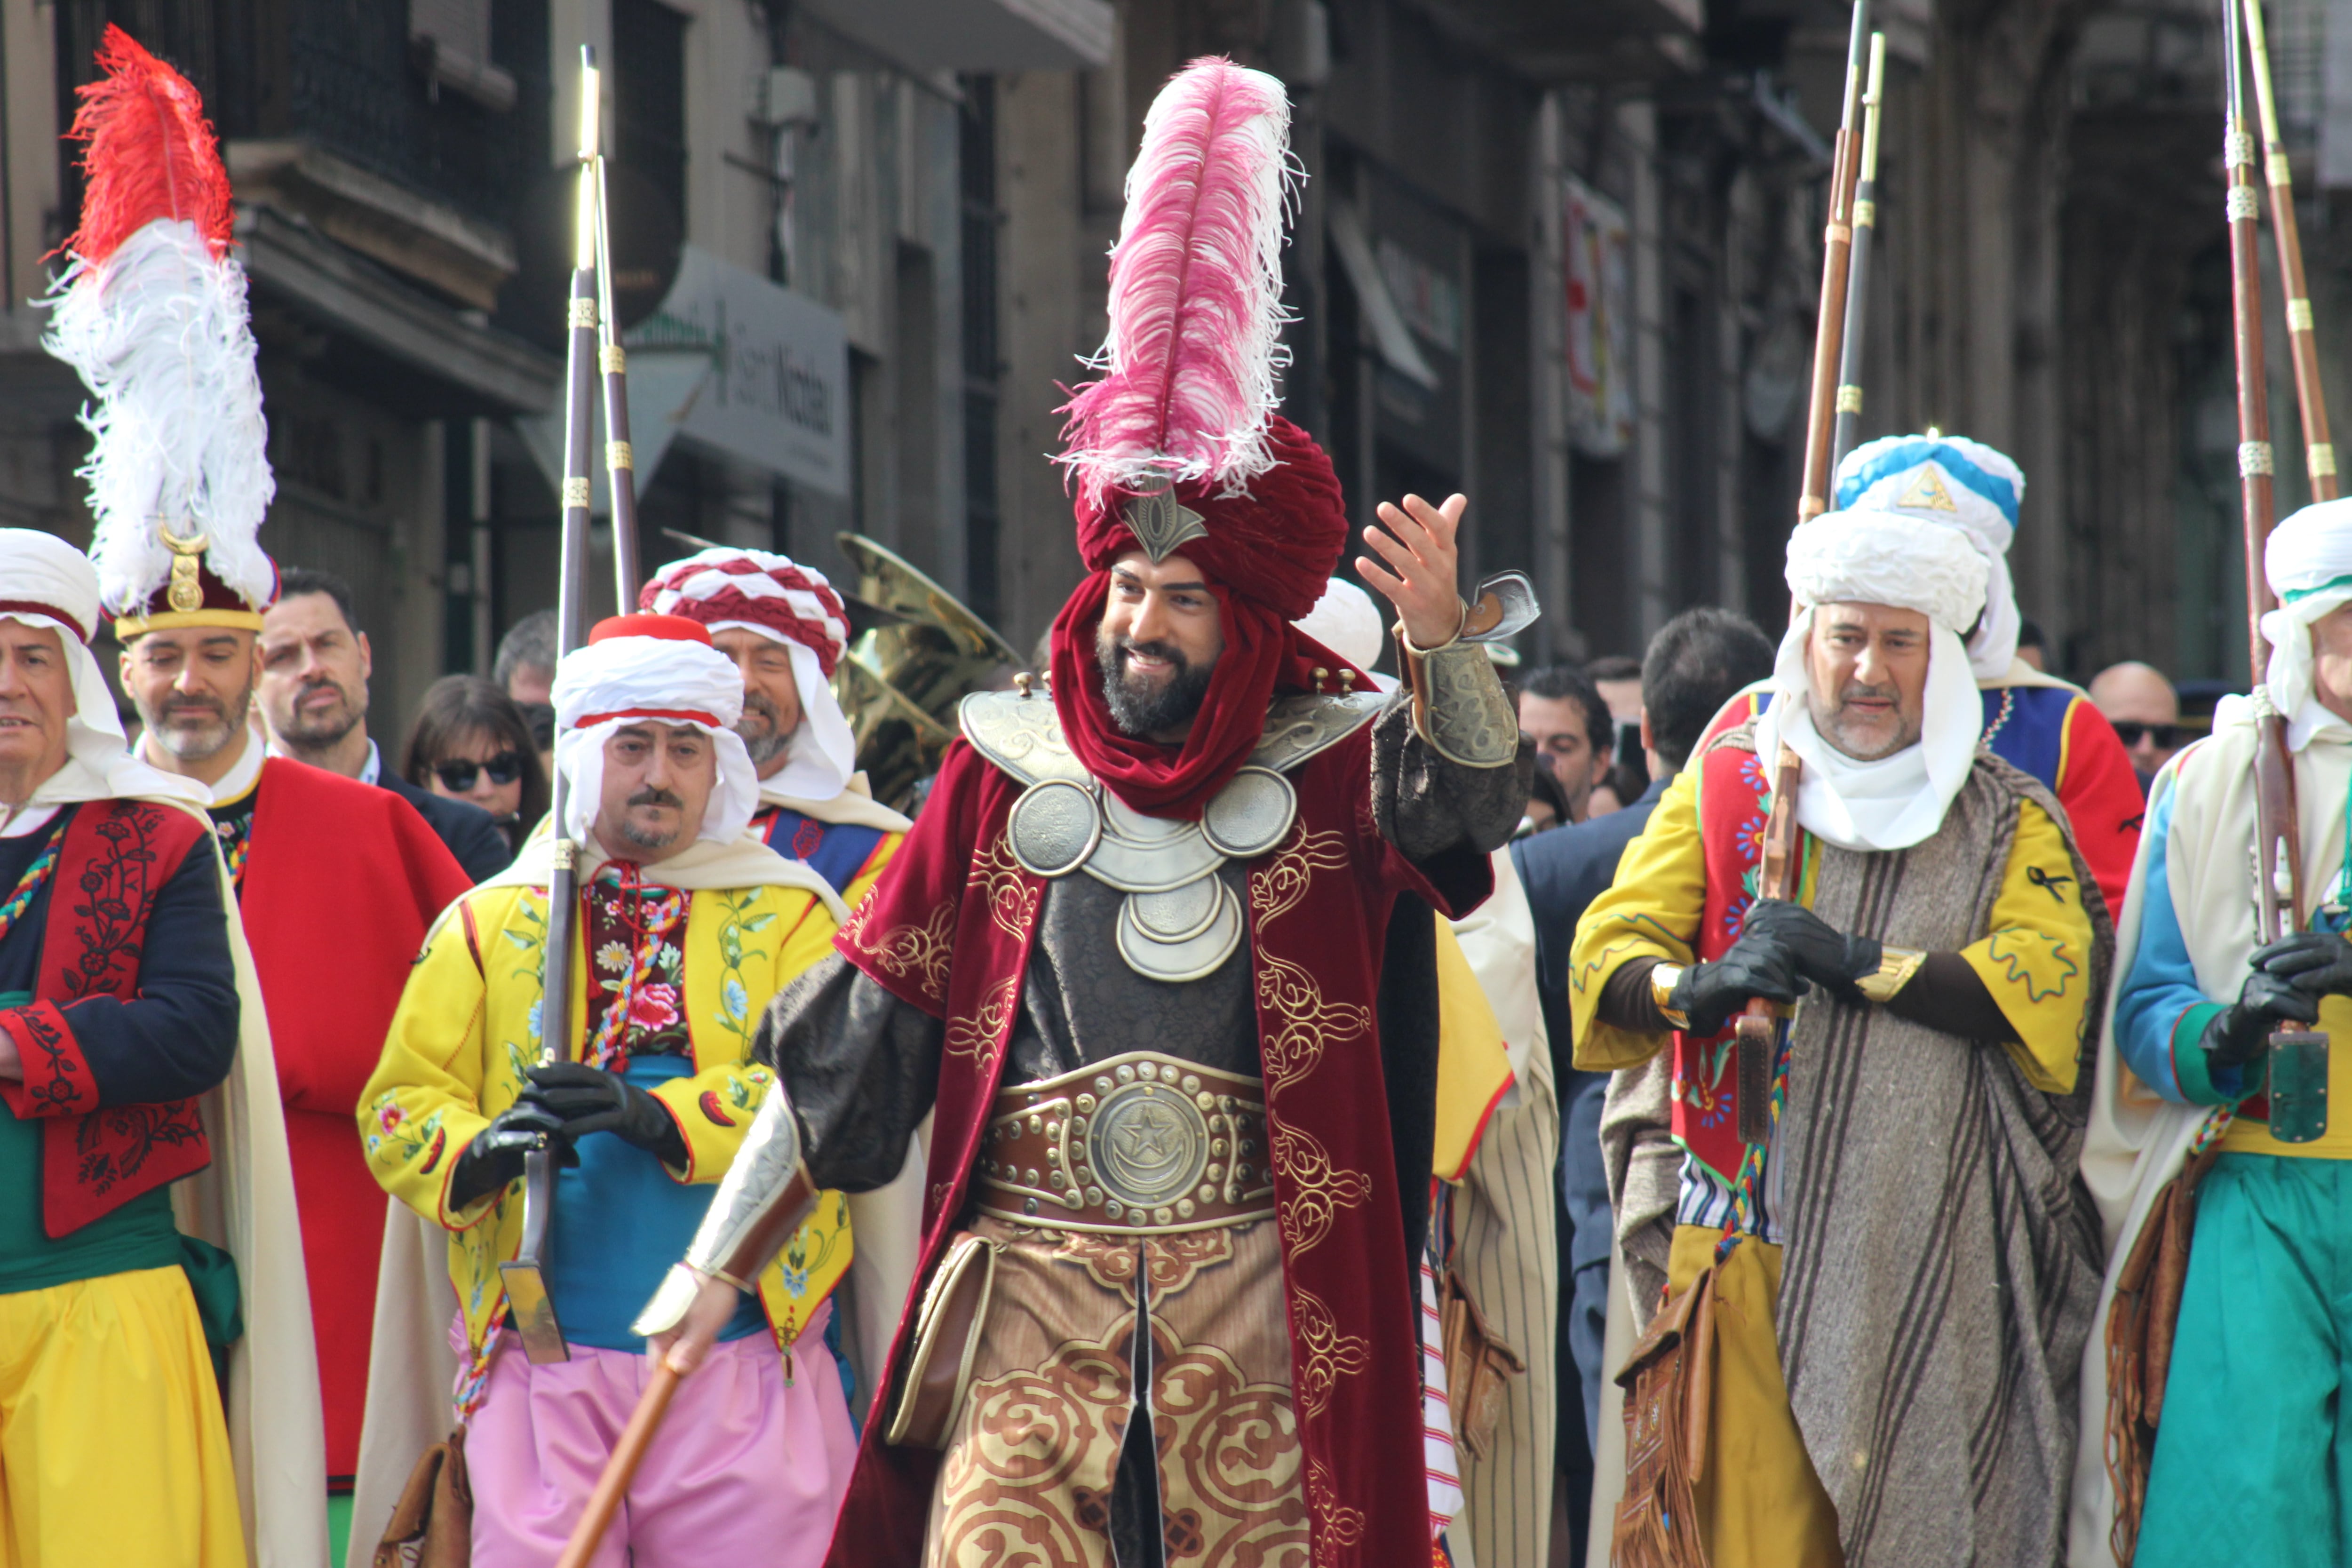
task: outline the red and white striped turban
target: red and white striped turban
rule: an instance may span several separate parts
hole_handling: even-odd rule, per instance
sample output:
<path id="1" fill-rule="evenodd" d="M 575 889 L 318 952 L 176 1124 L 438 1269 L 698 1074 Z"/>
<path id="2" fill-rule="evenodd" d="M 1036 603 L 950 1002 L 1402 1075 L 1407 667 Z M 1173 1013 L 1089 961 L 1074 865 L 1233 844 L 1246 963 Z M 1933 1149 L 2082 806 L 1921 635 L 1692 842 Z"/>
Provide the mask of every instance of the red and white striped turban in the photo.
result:
<path id="1" fill-rule="evenodd" d="M 849 639 L 849 626 L 843 600 L 822 574 L 780 554 L 741 548 L 714 547 L 665 566 L 640 591 L 640 607 L 652 613 L 693 618 L 713 631 L 740 627 L 812 649 L 824 677 L 830 679 Z"/>
<path id="2" fill-rule="evenodd" d="M 640 606 L 649 612 L 694 619 L 712 633 L 740 628 L 782 644 L 791 656 L 803 720 L 782 768 L 762 782 L 762 793 L 772 797 L 827 801 L 845 790 L 856 769 L 856 738 L 828 683 L 845 652 L 850 630 L 844 601 L 823 574 L 781 554 L 739 547 L 714 547 L 664 566 L 640 591 Z"/>
<path id="3" fill-rule="evenodd" d="M 698 728 L 713 737 L 719 773 L 698 837 L 727 841 L 740 836 L 757 807 L 758 780 L 744 743 L 733 728 L 742 713 L 743 688 L 735 664 L 711 646 L 707 630 L 688 619 L 639 614 L 605 620 L 593 628 L 587 644 L 563 656 L 550 690 L 557 716 L 556 768 L 571 784 L 564 833 L 573 838 L 585 838 L 601 807 L 604 744 L 615 731 L 634 723 L 657 723 Z"/>

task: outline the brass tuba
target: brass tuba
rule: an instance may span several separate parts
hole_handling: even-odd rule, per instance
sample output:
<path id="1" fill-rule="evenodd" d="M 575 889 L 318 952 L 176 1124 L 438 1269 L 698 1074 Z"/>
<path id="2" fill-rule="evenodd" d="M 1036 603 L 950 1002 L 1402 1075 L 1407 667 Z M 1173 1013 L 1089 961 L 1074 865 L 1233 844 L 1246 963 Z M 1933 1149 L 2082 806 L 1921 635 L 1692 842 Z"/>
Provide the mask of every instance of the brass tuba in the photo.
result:
<path id="1" fill-rule="evenodd" d="M 856 738 L 856 764 L 866 773 L 875 799 L 904 811 L 916 800 L 916 785 L 934 773 L 957 726 L 955 709 L 964 695 L 997 685 L 1024 661 L 1003 638 L 925 574 L 877 542 L 856 533 L 842 532 L 837 543 L 860 573 L 851 609 L 853 620 L 866 622 L 835 669 L 831 685 Z"/>

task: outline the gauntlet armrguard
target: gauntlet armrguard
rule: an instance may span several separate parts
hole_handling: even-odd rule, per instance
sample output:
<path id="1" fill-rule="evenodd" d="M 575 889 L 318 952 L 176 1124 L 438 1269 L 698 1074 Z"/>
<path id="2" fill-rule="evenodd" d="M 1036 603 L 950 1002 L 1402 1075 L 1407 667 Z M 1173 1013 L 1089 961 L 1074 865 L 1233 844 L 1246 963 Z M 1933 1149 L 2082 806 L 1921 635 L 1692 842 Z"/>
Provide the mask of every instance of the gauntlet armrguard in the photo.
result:
<path id="1" fill-rule="evenodd" d="M 803 1162 L 799 1124 L 782 1083 L 773 1082 L 736 1156 L 718 1187 L 682 1265 L 674 1268 L 632 1328 L 636 1334 L 648 1337 L 675 1327 L 692 1302 L 702 1278 L 723 1279 L 749 1292 L 759 1275 L 814 1211 L 820 1192 Z"/>
<path id="2" fill-rule="evenodd" d="M 1507 765 L 1516 759 L 1519 731 L 1515 713 L 1484 644 L 1456 637 L 1435 649 L 1416 648 L 1399 625 L 1395 637 L 1412 696 L 1414 726 L 1423 740 L 1445 759 L 1465 767 L 1488 768 Z"/>

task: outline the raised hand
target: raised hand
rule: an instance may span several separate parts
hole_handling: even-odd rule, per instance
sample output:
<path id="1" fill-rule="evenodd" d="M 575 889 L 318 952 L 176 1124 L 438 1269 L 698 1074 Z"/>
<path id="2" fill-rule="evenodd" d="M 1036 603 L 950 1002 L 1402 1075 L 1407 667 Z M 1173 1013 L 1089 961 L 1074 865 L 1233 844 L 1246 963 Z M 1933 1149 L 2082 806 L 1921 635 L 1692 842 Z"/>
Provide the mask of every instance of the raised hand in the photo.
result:
<path id="1" fill-rule="evenodd" d="M 1376 508 L 1381 524 L 1363 530 L 1365 541 L 1381 561 L 1360 555 L 1354 563 L 1361 578 L 1393 605 L 1413 647 L 1428 650 L 1450 642 L 1459 630 L 1464 611 L 1457 578 L 1456 532 L 1468 500 L 1458 492 L 1436 508 L 1416 495 L 1405 495 L 1402 508 L 1383 501 Z"/>

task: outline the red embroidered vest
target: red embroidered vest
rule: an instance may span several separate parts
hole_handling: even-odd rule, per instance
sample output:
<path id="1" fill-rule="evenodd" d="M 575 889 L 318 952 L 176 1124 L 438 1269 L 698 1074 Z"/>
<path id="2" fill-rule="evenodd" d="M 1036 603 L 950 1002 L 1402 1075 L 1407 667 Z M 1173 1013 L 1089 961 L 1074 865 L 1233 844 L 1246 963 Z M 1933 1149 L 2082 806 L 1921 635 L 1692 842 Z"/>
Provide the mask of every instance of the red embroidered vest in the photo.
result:
<path id="1" fill-rule="evenodd" d="M 1736 942 L 1758 891 L 1770 792 L 1765 770 L 1744 733 L 1715 743 L 1700 757 L 1696 810 L 1705 858 L 1706 886 L 1703 919 L 1695 944 L 1698 961 L 1717 960 Z M 1733 1027 L 1702 1038 L 1680 1031 L 1674 1036 L 1672 1129 L 1678 1142 L 1727 1184 L 1737 1176 L 1744 1147 L 1737 1132 L 1737 1076 L 1732 1064 Z"/>
<path id="2" fill-rule="evenodd" d="M 162 889 L 209 830 L 187 812 L 139 800 L 113 800 L 83 804 L 68 826 L 52 884 L 33 1003 L 9 1016 L 25 1064 L 24 1081 L 0 1082 L 0 1096 L 19 1117 L 43 1119 L 43 1219 L 47 1235 L 60 1238 L 152 1190 L 205 1168 L 211 1157 L 196 1100 L 100 1106 L 96 1079 L 60 1009 L 95 995 L 135 998 L 149 917 Z"/>

